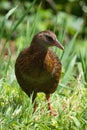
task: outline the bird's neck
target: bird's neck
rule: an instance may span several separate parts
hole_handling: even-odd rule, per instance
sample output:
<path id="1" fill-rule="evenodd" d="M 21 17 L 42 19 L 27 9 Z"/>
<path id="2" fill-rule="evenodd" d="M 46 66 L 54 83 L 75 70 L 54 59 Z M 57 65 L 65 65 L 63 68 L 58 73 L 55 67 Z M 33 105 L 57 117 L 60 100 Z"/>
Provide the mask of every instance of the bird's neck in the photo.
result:
<path id="1" fill-rule="evenodd" d="M 36 53 L 40 56 L 40 54 L 42 58 L 45 58 L 46 54 L 47 54 L 48 48 L 46 48 L 38 43 L 39 44 L 34 45 L 36 44 L 31 44 L 30 49 L 32 54 L 33 52 L 33 54 Z"/>

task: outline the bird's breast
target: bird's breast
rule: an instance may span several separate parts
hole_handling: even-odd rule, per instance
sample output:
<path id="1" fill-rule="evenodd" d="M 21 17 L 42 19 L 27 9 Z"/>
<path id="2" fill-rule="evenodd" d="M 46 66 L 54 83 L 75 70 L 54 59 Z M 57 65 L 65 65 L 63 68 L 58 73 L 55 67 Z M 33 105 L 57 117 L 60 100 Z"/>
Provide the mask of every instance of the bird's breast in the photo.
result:
<path id="1" fill-rule="evenodd" d="M 40 54 L 33 58 L 34 57 L 29 57 L 29 59 L 26 59 L 26 61 L 22 63 L 26 63 L 21 70 L 24 70 L 20 72 L 23 74 L 21 74 L 26 82 L 28 82 L 32 84 L 32 83 L 35 84 L 41 84 L 46 82 L 52 79 L 56 80 L 55 81 L 59 80 L 60 75 L 61 71 L 61 64 L 58 58 L 57 57 L 52 51 L 48 50 L 45 56 L 43 56 Z"/>

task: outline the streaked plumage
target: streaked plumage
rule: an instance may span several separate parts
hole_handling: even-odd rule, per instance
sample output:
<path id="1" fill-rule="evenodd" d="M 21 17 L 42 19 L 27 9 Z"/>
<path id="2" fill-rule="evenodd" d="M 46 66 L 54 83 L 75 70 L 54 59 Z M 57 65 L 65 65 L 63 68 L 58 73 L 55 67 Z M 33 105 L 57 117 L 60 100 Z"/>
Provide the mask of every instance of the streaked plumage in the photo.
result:
<path id="1" fill-rule="evenodd" d="M 56 55 L 49 47 L 52 46 L 57 46 L 56 35 L 50 31 L 43 31 L 34 36 L 34 37 L 30 46 L 22 51 L 19 55 L 16 61 L 15 68 L 15 72 L 17 79 L 18 82 L 21 87 L 25 93 L 29 96 L 34 92 L 33 101 L 36 96 L 37 92 L 43 92 L 47 95 L 49 95 L 55 91 L 58 85 L 61 74 L 61 65 L 60 61 Z M 64 48 L 60 45 L 58 45 L 59 48 L 63 49 Z"/>

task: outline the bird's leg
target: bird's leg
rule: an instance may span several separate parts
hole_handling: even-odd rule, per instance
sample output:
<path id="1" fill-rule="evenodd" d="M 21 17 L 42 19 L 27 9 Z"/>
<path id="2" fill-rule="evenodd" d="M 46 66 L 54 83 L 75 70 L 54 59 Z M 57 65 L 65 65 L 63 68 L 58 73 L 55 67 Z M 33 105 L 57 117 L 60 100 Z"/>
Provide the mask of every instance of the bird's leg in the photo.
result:
<path id="1" fill-rule="evenodd" d="M 34 113 L 36 111 L 37 105 L 36 106 L 36 101 L 34 101 Z"/>
<path id="2" fill-rule="evenodd" d="M 52 108 L 50 102 L 50 94 L 46 94 L 46 99 L 48 103 L 48 110 L 50 111 L 50 115 L 52 115 Z"/>
<path id="3" fill-rule="evenodd" d="M 50 111 L 50 115 L 57 116 L 58 116 L 58 112 L 56 111 L 52 111 L 52 108 L 50 102 L 50 94 L 46 94 L 46 99 L 48 103 L 48 110 Z"/>
<path id="4" fill-rule="evenodd" d="M 34 113 L 35 111 L 37 106 L 36 103 L 35 99 L 37 94 L 34 94 L 32 98 L 32 102 L 34 105 Z"/>

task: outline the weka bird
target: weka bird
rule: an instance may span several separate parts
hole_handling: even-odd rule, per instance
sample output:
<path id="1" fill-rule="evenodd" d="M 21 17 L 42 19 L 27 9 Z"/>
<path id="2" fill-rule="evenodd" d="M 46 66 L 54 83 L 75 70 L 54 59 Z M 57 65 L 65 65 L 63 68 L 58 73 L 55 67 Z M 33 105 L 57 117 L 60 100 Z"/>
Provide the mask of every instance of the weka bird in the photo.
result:
<path id="1" fill-rule="evenodd" d="M 50 110 L 50 114 L 52 114 L 50 102 L 50 94 L 54 92 L 55 92 L 56 89 L 58 85 L 61 73 L 61 64 L 59 59 L 58 58 L 49 47 L 55 46 L 63 50 L 63 46 L 61 45 L 57 39 L 55 34 L 52 32 L 48 30 L 46 31 L 42 31 L 35 35 L 32 41 L 30 46 L 22 51 L 19 55 L 16 61 L 15 68 L 15 72 L 17 80 L 19 84 L 25 93 L 29 96 L 33 93 L 33 100 L 32 98 L 33 102 L 38 92 L 43 92 L 46 94 L 46 98 L 48 102 L 48 109 Z M 36 109 L 36 105 L 34 105 L 34 109 Z"/>

